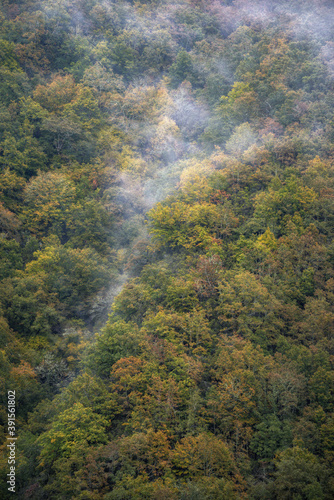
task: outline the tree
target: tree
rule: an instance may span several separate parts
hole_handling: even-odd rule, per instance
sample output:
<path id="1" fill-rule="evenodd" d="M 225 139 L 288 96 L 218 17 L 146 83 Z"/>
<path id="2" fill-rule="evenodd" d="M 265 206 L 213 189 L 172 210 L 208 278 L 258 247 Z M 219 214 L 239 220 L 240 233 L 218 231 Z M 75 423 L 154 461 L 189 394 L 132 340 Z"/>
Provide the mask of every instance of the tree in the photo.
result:
<path id="1" fill-rule="evenodd" d="M 62 111 L 66 105 L 71 103 L 77 96 L 79 88 L 75 83 L 74 78 L 70 75 L 62 76 L 57 74 L 53 79 L 49 85 L 38 85 L 34 91 L 34 100 L 36 101 L 44 108 L 48 111 L 54 113 L 58 113 Z"/>
<path id="2" fill-rule="evenodd" d="M 108 378 L 113 365 L 122 358 L 127 358 L 131 356 L 137 356 L 141 354 L 145 346 L 145 336 L 144 332 L 139 332 L 136 323 L 125 323 L 123 320 L 114 322 L 109 321 L 101 332 L 96 338 L 96 345 L 90 351 L 89 355 L 88 366 L 101 376 Z"/>
<path id="3" fill-rule="evenodd" d="M 219 320 L 222 327 L 226 333 L 236 333 L 252 341 L 266 349 L 271 349 L 276 343 L 281 330 L 283 327 L 283 323 L 280 317 L 281 305 L 279 301 L 273 296 L 270 293 L 265 286 L 260 283 L 256 276 L 248 272 L 243 271 L 241 272 L 227 272 L 225 276 L 219 283 L 219 302 L 216 311 Z"/>
<path id="4" fill-rule="evenodd" d="M 74 183 L 63 174 L 50 172 L 39 175 L 32 179 L 25 189 L 25 199 L 27 208 L 24 213 L 27 225 L 34 234 L 45 236 L 51 234 L 55 234 L 65 243 L 68 238 L 68 228 L 67 228 L 69 216 L 71 209 L 74 204 L 76 196 L 76 189 Z"/>
<path id="5" fill-rule="evenodd" d="M 303 499 L 318 500 L 327 498 L 331 491 L 331 484 L 326 484 L 328 476 L 328 471 L 323 468 L 316 456 L 299 446 L 295 446 L 279 453 L 275 461 L 277 469 L 275 476 L 275 498 L 286 499 Z"/>
<path id="6" fill-rule="evenodd" d="M 6 239 L 2 237 L 0 239 L 0 280 L 9 276 L 13 276 L 16 269 L 22 269 L 23 265 L 21 254 L 20 247 L 17 241 L 13 239 Z M 0 211 L 0 217 L 2 215 Z"/>
<path id="7" fill-rule="evenodd" d="M 209 493 L 211 487 L 214 492 L 216 487 L 220 499 L 235 498 L 242 493 L 243 488 L 241 475 L 238 470 L 227 446 L 222 440 L 215 436 L 203 433 L 196 436 L 187 436 L 177 443 L 171 457 L 174 473 L 182 480 L 183 484 L 188 480 L 188 488 L 196 491 L 196 488 L 190 488 L 191 484 L 196 485 L 199 491 L 203 494 Z M 217 479 L 221 479 L 220 483 Z"/>
<path id="8" fill-rule="evenodd" d="M 181 202 L 174 202 L 169 206 L 165 206 L 159 203 L 149 212 L 149 216 L 151 224 L 151 232 L 156 242 L 158 248 L 165 246 L 172 248 L 183 248 L 191 252 L 197 251 L 202 248 L 206 248 L 213 244 L 219 233 L 220 226 L 220 209 L 206 202 L 189 206 Z"/>
<path id="9" fill-rule="evenodd" d="M 60 301 L 67 312 L 74 311 L 78 314 L 83 313 L 85 306 L 85 300 L 87 300 L 107 284 L 110 278 L 110 272 L 108 263 L 93 250 L 89 248 L 79 249 L 72 249 L 58 246 L 48 246 L 43 250 L 37 251 L 34 255 L 35 259 L 26 265 L 25 274 L 32 279 L 36 278 L 42 280 L 43 286 L 47 293 L 56 297 Z"/>
<path id="10" fill-rule="evenodd" d="M 19 175 L 28 178 L 35 174 L 38 169 L 44 170 L 47 157 L 36 138 L 33 137 L 32 128 L 27 122 L 25 122 L 26 128 L 18 140 L 13 136 L 7 133 L 0 147 L 1 154 L 0 159 L 0 164 L 4 170 L 10 169 Z"/>
<path id="11" fill-rule="evenodd" d="M 39 459 L 40 467 L 57 469 L 61 464 L 64 459 L 71 457 L 71 455 L 76 453 L 78 446 L 82 451 L 82 446 L 88 446 L 107 442 L 105 431 L 108 423 L 106 419 L 89 408 L 84 406 L 79 402 L 74 404 L 72 408 L 66 410 L 59 415 L 52 424 L 51 429 L 40 436 L 39 441 L 42 446 L 42 450 Z"/>
<path id="12" fill-rule="evenodd" d="M 175 61 L 171 67 L 170 72 L 172 76 L 172 84 L 176 87 L 185 80 L 191 80 L 193 75 L 194 68 L 193 67 L 192 59 L 189 53 L 183 50 L 178 53 Z"/>
<path id="13" fill-rule="evenodd" d="M 298 216 L 302 219 L 308 214 L 310 209 L 317 198 L 316 193 L 308 187 L 303 185 L 294 175 L 283 184 L 276 178 L 272 182 L 267 192 L 261 192 L 256 197 L 254 217 L 262 227 L 268 226 L 276 235 L 280 235 L 285 232 L 285 224 L 294 217 L 296 221 Z"/>
<path id="14" fill-rule="evenodd" d="M 279 449 L 280 450 L 292 444 L 292 435 L 291 428 L 288 422 L 281 422 L 276 415 L 269 415 L 266 421 L 260 423 L 255 426 L 256 431 L 254 433 L 250 443 L 250 449 L 262 460 L 272 460 Z"/>

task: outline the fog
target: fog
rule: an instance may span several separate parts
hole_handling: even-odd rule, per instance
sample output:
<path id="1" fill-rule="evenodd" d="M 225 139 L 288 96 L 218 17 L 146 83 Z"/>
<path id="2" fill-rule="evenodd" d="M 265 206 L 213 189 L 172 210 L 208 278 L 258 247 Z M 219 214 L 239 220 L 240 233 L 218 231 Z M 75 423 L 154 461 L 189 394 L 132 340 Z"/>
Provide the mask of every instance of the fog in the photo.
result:
<path id="1" fill-rule="evenodd" d="M 40 2 L 39 8 L 48 19 L 70 19 L 76 37 L 89 32 L 92 65 L 86 72 L 83 80 L 86 85 L 109 91 L 116 96 L 109 101 L 110 125 L 117 127 L 129 136 L 132 151 L 138 165 L 120 171 L 118 177 L 118 191 L 115 199 L 124 217 L 124 224 L 115 231 L 116 247 L 120 250 L 128 246 L 124 263 L 131 253 L 131 248 L 148 238 L 145 220 L 147 212 L 156 203 L 163 200 L 178 187 L 184 170 L 192 159 L 211 155 L 201 137 L 219 117 L 222 95 L 227 95 L 236 79 L 235 72 L 238 62 L 229 53 L 229 60 L 223 54 L 223 48 L 240 36 L 241 57 L 245 58 L 252 49 L 258 35 L 265 31 L 272 37 L 279 26 L 280 35 L 290 41 L 303 42 L 312 41 L 320 63 L 326 66 L 330 75 L 334 77 L 334 2 L 318 1 L 248 1 L 244 0 L 226 1 L 176 1 L 172 5 L 159 0 L 151 4 L 107 1 L 98 2 L 92 7 L 93 2 L 62 0 Z M 241 159 L 244 152 L 254 144 L 261 145 L 261 136 L 255 135 L 245 118 L 245 123 L 231 128 L 224 138 L 211 145 L 218 146 L 228 154 Z M 152 63 L 152 68 L 143 75 L 128 70 L 122 77 L 118 73 L 117 64 L 110 58 L 115 45 L 114 38 L 119 35 L 124 43 Z M 165 68 L 171 68 L 180 49 L 192 55 L 192 72 L 183 82 L 173 83 Z M 191 16 L 210 15 L 214 37 L 202 31 L 192 29 Z M 109 27 L 107 40 L 98 30 L 99 23 Z M 104 63 L 94 61 L 94 55 L 105 51 Z M 121 285 L 117 284 L 107 295 L 112 298 Z M 268 117 L 263 117 L 263 124 L 270 115 L 270 103 L 267 104 Z M 214 49 L 215 57 L 207 57 Z M 203 84 L 197 74 L 206 79 Z"/>

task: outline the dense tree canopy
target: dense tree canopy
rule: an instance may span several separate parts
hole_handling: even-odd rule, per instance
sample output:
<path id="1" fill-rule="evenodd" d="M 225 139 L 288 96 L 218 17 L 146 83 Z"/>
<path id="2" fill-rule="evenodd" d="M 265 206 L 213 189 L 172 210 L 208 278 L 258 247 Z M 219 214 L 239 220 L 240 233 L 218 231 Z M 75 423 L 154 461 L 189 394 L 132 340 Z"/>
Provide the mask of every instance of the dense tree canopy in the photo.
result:
<path id="1" fill-rule="evenodd" d="M 16 493 L 20 499 L 191 500 L 331 500 L 334 496 L 334 341 L 334 116 L 334 8 L 331 1 L 203 0 L 117 0 L 2 0 L 0 8 L 0 304 L 0 497 L 8 499 L 7 391 L 16 390 Z"/>

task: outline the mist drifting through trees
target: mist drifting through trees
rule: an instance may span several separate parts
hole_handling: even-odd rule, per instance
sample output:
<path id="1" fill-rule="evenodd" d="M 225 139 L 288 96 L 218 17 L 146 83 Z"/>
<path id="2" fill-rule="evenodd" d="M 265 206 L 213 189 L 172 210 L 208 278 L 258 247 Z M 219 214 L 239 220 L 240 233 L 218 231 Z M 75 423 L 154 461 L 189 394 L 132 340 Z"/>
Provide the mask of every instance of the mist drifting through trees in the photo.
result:
<path id="1" fill-rule="evenodd" d="M 0 413 L 0 498 L 79 500 L 331 500 L 334 496 L 334 343 L 334 216 L 333 211 L 334 189 L 334 7 L 332 1 L 160 0 L 2 0 L 0 7 L 0 351 L 1 408 Z"/>

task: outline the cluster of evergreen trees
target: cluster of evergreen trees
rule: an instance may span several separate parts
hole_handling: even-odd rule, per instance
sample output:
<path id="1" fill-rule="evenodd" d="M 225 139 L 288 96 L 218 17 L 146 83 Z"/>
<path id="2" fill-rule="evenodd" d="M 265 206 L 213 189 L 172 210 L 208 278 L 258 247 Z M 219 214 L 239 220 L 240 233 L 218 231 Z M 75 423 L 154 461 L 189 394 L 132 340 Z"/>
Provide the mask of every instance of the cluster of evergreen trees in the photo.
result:
<path id="1" fill-rule="evenodd" d="M 334 206 L 334 8 L 330 0 L 294 1 L 108 0 L 2 0 L 0 10 L 0 380 L 1 387 L 0 430 L 0 497 L 8 499 L 7 390 L 15 390 L 17 410 L 17 483 L 18 499 L 144 500 L 331 500 L 334 495 Z M 111 301 L 116 294 L 108 321 L 103 325 Z"/>

